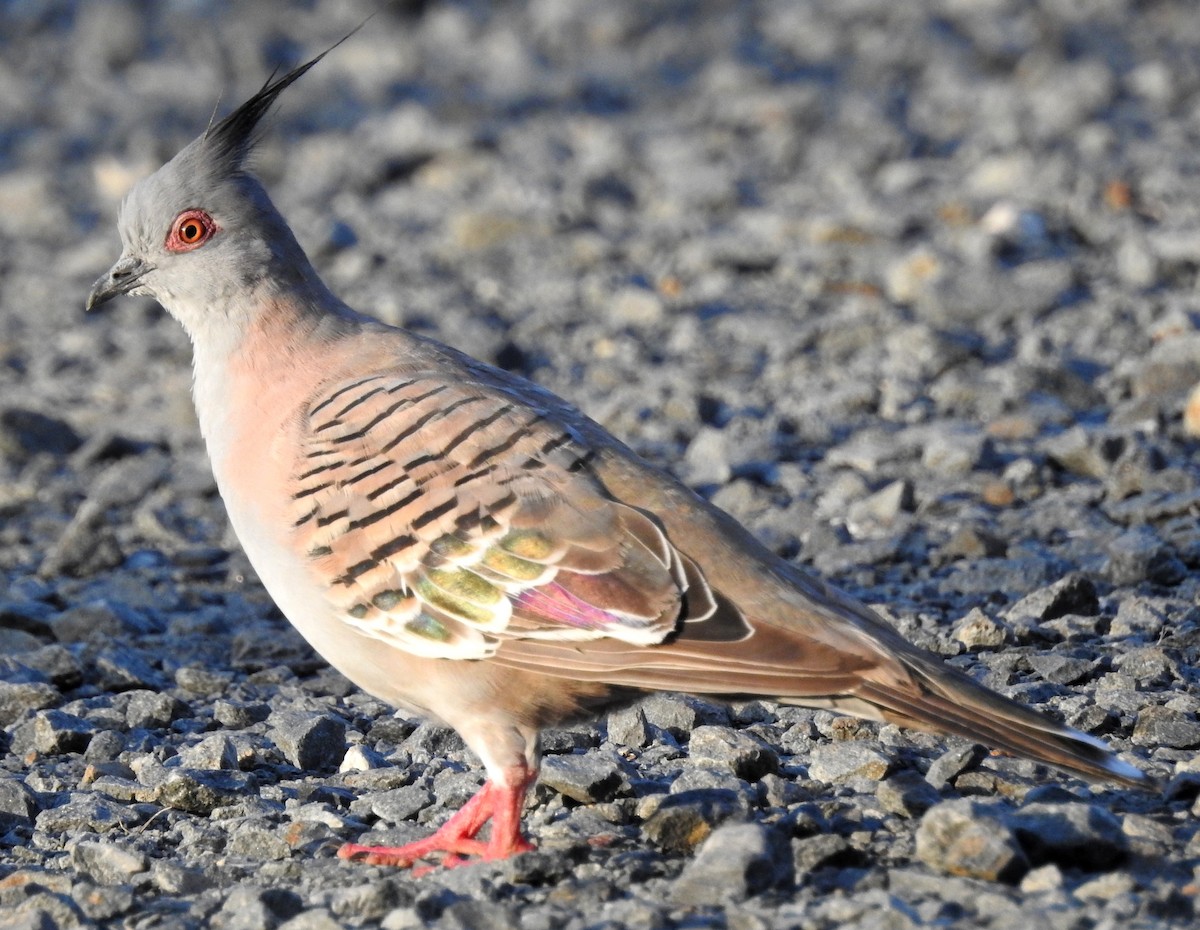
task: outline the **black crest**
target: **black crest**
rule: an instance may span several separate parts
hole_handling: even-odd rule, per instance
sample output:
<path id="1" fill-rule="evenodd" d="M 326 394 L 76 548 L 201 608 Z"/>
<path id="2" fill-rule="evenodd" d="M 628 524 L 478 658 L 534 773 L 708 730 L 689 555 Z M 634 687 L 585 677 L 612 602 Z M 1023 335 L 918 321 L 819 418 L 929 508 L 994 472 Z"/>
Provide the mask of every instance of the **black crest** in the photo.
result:
<path id="1" fill-rule="evenodd" d="M 232 170 L 240 168 L 258 140 L 256 129 L 282 92 L 306 73 L 322 59 L 361 29 L 366 21 L 317 56 L 278 77 L 273 73 L 258 92 L 234 111 L 206 131 L 201 140 L 207 156 L 215 163 Z"/>

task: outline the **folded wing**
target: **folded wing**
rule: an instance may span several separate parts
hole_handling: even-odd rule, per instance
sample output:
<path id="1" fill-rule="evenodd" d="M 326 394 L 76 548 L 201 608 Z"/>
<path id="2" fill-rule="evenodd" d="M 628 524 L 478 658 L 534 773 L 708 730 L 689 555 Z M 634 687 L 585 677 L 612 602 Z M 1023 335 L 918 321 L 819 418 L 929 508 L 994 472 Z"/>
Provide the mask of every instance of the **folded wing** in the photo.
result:
<path id="1" fill-rule="evenodd" d="M 698 622 L 714 615 L 717 607 L 698 570 L 669 544 L 660 527 L 644 513 L 610 498 L 588 470 L 589 453 L 571 431 L 544 413 L 489 386 L 449 382 L 433 375 L 378 374 L 327 387 L 306 410 L 305 444 L 293 470 L 293 540 L 319 578 L 340 619 L 360 631 L 420 656 L 473 659 L 492 656 L 501 641 L 516 639 L 583 641 L 609 638 L 632 645 L 653 645 L 671 636 L 682 621 Z"/>

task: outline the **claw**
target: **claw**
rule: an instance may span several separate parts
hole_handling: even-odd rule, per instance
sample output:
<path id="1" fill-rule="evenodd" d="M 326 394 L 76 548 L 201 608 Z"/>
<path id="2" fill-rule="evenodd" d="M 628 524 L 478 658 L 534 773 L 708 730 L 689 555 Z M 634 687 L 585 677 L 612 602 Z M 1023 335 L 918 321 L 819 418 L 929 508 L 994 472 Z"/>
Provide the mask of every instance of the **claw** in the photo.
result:
<path id="1" fill-rule="evenodd" d="M 472 856 L 488 862 L 535 849 L 520 833 L 520 812 L 524 797 L 532 776 L 524 773 L 516 785 L 501 785 L 488 780 L 476 794 L 438 830 L 427 838 L 397 847 L 371 846 L 349 843 L 339 847 L 338 858 L 375 865 L 409 868 L 421 861 L 440 857 L 440 866 L 450 868 L 470 863 Z M 487 841 L 476 839 L 477 835 L 490 820 L 492 826 Z M 421 866 L 414 870 L 414 875 L 421 876 L 433 870 L 432 866 Z"/>

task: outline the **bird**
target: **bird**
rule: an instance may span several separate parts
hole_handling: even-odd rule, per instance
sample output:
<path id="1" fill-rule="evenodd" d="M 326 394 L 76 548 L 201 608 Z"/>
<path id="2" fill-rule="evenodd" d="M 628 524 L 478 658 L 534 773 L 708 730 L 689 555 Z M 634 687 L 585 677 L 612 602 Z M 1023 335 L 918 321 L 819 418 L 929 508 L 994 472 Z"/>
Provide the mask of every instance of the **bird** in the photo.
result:
<path id="1" fill-rule="evenodd" d="M 767 549 L 739 523 L 629 448 L 567 402 L 529 380 L 485 364 L 421 334 L 384 324 L 347 306 L 326 287 L 249 164 L 261 123 L 281 95 L 333 48 L 285 73 L 272 75 L 258 92 L 133 186 L 118 209 L 121 254 L 86 297 L 88 310 L 124 294 L 154 298 L 187 332 L 193 352 L 193 394 L 199 426 L 232 527 L 268 594 L 313 648 L 359 688 L 401 710 L 451 726 L 481 761 L 487 776 L 478 792 L 429 837 L 399 846 L 342 845 L 340 858 L 423 869 L 505 858 L 533 848 L 522 829 L 524 799 L 539 770 L 539 732 L 666 690 L 729 700 L 758 698 L 962 737 L 1096 781 L 1148 789 L 1154 780 L 1113 753 L 1105 743 L 988 689 L 907 640 L 867 606 Z"/>

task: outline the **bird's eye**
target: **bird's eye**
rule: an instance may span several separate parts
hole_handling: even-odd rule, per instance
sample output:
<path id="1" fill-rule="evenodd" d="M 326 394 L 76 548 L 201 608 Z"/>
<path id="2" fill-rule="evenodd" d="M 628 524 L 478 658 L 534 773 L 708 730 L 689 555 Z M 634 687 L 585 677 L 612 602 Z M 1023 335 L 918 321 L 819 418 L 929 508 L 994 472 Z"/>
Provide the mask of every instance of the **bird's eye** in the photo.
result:
<path id="1" fill-rule="evenodd" d="M 189 209 L 178 215 L 172 225 L 165 244 L 168 251 L 183 252 L 195 249 L 207 242 L 218 229 L 217 225 L 207 212 L 197 209 Z"/>

